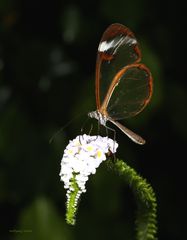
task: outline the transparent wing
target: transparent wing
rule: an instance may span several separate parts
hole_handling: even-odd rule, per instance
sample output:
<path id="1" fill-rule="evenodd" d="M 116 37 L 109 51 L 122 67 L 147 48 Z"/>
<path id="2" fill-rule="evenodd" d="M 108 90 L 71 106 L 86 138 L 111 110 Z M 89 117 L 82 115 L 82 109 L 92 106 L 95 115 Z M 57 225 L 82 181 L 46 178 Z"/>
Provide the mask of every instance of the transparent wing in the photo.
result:
<path id="1" fill-rule="evenodd" d="M 152 94 L 152 79 L 151 74 L 149 70 L 145 65 L 141 64 L 132 64 L 122 70 L 118 75 L 113 81 L 113 85 L 110 89 L 109 97 L 105 107 L 107 111 L 107 113 L 112 119 L 117 120 L 131 117 L 139 113 L 146 106 L 150 99 Z"/>
<path id="2" fill-rule="evenodd" d="M 112 24 L 107 28 L 102 37 L 98 49 L 98 53 L 96 65 L 96 100 L 97 108 L 99 109 L 107 94 L 110 84 L 114 77 L 121 69 L 130 64 L 140 61 L 141 55 L 138 45 L 138 43 L 132 32 L 126 27 L 120 24 Z"/>

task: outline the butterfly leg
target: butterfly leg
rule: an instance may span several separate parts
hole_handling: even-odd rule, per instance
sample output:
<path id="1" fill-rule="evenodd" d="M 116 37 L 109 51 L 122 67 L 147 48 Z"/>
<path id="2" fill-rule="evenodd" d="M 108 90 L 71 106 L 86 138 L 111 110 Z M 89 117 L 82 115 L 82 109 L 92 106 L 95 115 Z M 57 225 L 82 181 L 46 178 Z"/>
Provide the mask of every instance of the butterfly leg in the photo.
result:
<path id="1" fill-rule="evenodd" d="M 113 133 L 113 140 L 115 143 L 116 140 L 116 133 L 115 129 L 112 128 L 105 125 L 106 129 L 107 137 L 108 135 L 108 130 L 112 131 Z M 109 153 L 113 156 L 113 160 L 117 160 L 116 159 L 115 153 L 110 152 L 112 153 Z M 115 149 L 115 144 L 113 145 L 113 152 L 116 152 L 114 150 L 115 150 L 114 147 Z"/>
<path id="2" fill-rule="evenodd" d="M 89 135 L 90 135 L 93 129 L 93 125 L 92 123 L 89 131 Z"/>

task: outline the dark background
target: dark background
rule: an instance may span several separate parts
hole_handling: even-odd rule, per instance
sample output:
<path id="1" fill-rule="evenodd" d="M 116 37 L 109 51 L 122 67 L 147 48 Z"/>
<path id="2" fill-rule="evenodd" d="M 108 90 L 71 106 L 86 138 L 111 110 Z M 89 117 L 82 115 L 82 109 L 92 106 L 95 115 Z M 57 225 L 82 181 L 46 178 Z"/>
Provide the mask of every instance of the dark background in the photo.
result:
<path id="1" fill-rule="evenodd" d="M 87 192 L 82 196 L 77 217 L 77 223 L 75 227 L 68 226 L 64 221 L 65 209 L 65 191 L 62 184 L 59 180 L 60 162 L 66 144 L 80 133 L 80 129 L 87 118 L 87 112 L 95 109 L 94 83 L 95 63 L 97 49 L 102 33 L 109 24 L 119 22 L 131 28 L 139 41 L 143 55 L 143 62 L 150 68 L 154 78 L 154 94 L 151 102 L 141 114 L 125 122 L 126 126 L 143 136 L 147 141 L 146 146 L 138 146 L 117 130 L 117 139 L 120 145 L 117 157 L 123 159 L 139 173 L 150 182 L 154 189 L 158 200 L 158 239 L 185 239 L 186 235 L 186 170 L 185 166 L 186 160 L 187 121 L 186 62 L 185 50 L 186 46 L 186 7 L 181 5 L 180 1 L 174 2 L 140 0 L 61 1 L 38 1 L 0 0 L 0 239 L 6 240 L 35 239 L 55 240 L 62 239 L 72 240 L 77 239 L 134 239 L 134 224 L 136 205 L 130 189 L 122 180 L 103 165 L 98 169 L 97 174 L 91 177 L 87 184 Z M 58 134 L 54 138 L 50 145 L 49 140 L 59 129 L 73 119 L 73 121 Z M 87 132 L 94 120 L 89 120 L 83 131 Z M 93 134 L 97 133 L 95 128 Z"/>

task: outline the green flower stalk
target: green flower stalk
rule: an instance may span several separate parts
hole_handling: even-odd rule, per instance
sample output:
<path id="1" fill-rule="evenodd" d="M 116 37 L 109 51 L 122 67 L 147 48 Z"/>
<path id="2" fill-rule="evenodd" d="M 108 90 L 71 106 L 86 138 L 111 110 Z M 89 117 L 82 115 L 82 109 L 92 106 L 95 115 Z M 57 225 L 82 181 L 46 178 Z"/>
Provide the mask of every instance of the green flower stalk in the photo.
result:
<path id="1" fill-rule="evenodd" d="M 157 214 L 157 206 L 155 194 L 150 184 L 147 183 L 147 181 L 137 174 L 136 171 L 121 160 L 116 160 L 115 162 L 111 161 L 110 162 L 110 169 L 112 169 L 116 171 L 126 183 L 128 183 L 134 194 L 138 206 L 136 222 L 136 239 L 141 240 L 156 240 L 157 226 L 157 219 L 156 221 Z"/>
<path id="2" fill-rule="evenodd" d="M 74 176 L 71 181 L 71 190 L 67 191 L 67 195 L 66 212 L 66 219 L 67 223 L 71 225 L 75 225 L 75 216 L 77 211 L 78 203 L 80 196 L 81 192 L 79 187 L 76 181 L 75 176 Z"/>

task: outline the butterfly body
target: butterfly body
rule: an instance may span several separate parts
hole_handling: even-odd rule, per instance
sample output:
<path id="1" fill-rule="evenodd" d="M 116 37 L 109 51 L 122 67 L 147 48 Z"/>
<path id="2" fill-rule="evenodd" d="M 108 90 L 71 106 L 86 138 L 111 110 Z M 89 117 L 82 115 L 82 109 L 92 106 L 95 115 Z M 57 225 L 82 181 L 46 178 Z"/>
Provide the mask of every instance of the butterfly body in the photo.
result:
<path id="1" fill-rule="evenodd" d="M 118 122 L 109 117 L 106 117 L 108 116 L 102 114 L 97 110 L 95 111 L 89 112 L 88 115 L 90 118 L 94 118 L 99 121 L 100 124 L 106 127 L 107 120 L 108 121 L 109 121 L 113 123 L 115 125 L 124 133 L 133 141 L 138 144 L 142 145 L 145 144 L 145 140 L 140 136 L 133 132 L 129 129 L 124 126 Z"/>

